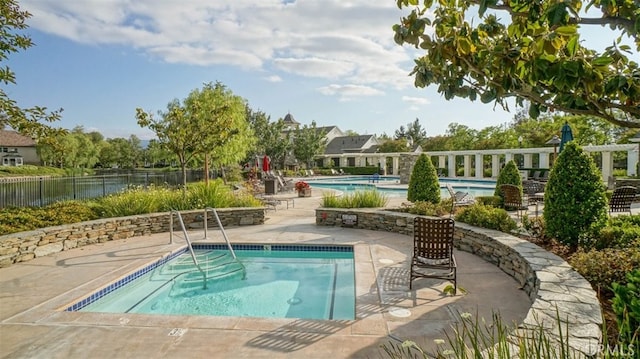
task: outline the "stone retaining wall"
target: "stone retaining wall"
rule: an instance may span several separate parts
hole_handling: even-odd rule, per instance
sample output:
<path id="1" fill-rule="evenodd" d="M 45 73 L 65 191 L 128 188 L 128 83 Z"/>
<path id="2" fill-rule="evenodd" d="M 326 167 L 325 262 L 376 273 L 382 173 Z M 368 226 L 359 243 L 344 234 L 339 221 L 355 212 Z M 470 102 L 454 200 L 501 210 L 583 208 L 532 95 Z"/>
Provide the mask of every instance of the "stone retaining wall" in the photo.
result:
<path id="1" fill-rule="evenodd" d="M 590 284 L 563 259 L 530 242 L 502 232 L 474 227 L 457 221 L 454 239 L 457 249 L 473 253 L 494 264 L 518 281 L 533 303 L 521 327 L 544 325 L 549 335 L 559 334 L 557 317 L 561 319 L 563 336 L 569 333 L 569 343 L 571 347 L 589 356 L 597 354 L 601 338 L 602 320 L 600 302 Z M 413 235 L 413 219 L 415 215 L 404 213 L 371 209 L 334 209 L 318 208 L 316 212 L 316 224 L 327 226 L 344 226 L 363 229 L 379 230 L 409 235 Z M 342 219 L 344 214 L 357 216 L 357 222 L 353 225 L 344 224 Z"/>
<path id="2" fill-rule="evenodd" d="M 19 262 L 86 245 L 114 240 L 165 232 L 170 232 L 170 212 L 165 212 L 125 217 L 102 219 L 71 224 L 44 228 L 32 231 L 22 232 L 0 236 L 0 268 Z M 265 208 L 229 208 L 217 210 L 223 227 L 264 224 L 265 218 Z M 204 213 L 202 209 L 192 211 L 181 211 L 184 223 L 188 230 L 202 229 L 204 222 Z M 207 217 L 207 228 L 217 228 L 217 222 L 210 211 Z M 179 230 L 177 219 L 174 221 L 174 229 Z"/>

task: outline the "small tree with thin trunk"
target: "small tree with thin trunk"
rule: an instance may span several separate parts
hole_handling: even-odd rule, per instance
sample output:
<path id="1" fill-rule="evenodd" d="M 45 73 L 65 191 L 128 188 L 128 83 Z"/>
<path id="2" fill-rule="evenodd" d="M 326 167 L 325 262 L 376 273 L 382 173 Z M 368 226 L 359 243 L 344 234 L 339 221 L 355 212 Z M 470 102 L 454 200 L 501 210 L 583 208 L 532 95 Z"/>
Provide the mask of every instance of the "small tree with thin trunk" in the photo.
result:
<path id="1" fill-rule="evenodd" d="M 408 187 L 407 199 L 412 202 L 425 201 L 435 204 L 439 203 L 441 198 L 441 192 L 436 169 L 427 155 L 423 153 L 418 158 L 413 168 Z"/>
<path id="2" fill-rule="evenodd" d="M 554 164 L 545 190 L 544 211 L 543 215 L 547 235 L 555 238 L 563 243 L 574 247 L 578 245 L 580 240 L 588 238 L 591 233 L 595 233 L 604 226 L 607 216 L 607 203 L 604 185 L 600 173 L 591 157 L 582 150 L 583 149 L 572 141 L 567 143 Z"/>

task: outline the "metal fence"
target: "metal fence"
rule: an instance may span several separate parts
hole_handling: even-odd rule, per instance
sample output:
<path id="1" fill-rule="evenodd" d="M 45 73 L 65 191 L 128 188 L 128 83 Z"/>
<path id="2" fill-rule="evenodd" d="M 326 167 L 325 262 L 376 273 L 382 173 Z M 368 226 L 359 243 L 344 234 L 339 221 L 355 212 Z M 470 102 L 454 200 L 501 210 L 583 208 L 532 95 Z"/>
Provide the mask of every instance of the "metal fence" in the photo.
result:
<path id="1" fill-rule="evenodd" d="M 44 206 L 55 202 L 67 200 L 81 200 L 101 197 L 118 192 L 131 187 L 138 186 L 163 185 L 176 186 L 182 184 L 182 174 L 179 170 L 171 172 L 139 172 L 115 174 L 108 174 L 93 176 L 67 177 L 14 177 L 0 178 L 0 208 L 13 207 Z M 196 182 L 204 179 L 203 171 L 187 171 L 187 182 Z"/>

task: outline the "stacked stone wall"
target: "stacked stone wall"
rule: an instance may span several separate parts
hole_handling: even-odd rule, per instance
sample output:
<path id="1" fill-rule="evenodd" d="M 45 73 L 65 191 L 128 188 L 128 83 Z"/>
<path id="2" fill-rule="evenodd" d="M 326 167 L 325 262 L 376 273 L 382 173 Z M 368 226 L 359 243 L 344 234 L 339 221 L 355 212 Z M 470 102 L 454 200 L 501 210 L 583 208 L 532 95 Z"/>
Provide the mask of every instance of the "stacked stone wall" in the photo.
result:
<path id="1" fill-rule="evenodd" d="M 95 220 L 66 225 L 48 227 L 32 231 L 22 232 L 0 236 L 0 268 L 8 266 L 14 263 L 25 261 L 70 249 L 107 241 L 148 235 L 158 233 L 169 232 L 171 216 L 169 212 Z M 224 227 L 265 224 L 265 208 L 230 208 L 217 210 L 221 222 Z M 204 211 L 199 209 L 194 211 L 180 211 L 187 230 L 204 229 Z M 217 223 L 211 212 L 207 212 L 207 228 L 217 228 Z M 174 229 L 179 229 L 176 217 L 174 217 Z"/>
<path id="2" fill-rule="evenodd" d="M 550 336 L 561 332 L 568 337 L 570 346 L 584 355 L 591 356 L 597 353 L 601 339 L 602 320 L 600 302 L 590 284 L 563 259 L 530 242 L 502 232 L 470 226 L 457 221 L 454 238 L 454 245 L 460 250 L 472 253 L 495 265 L 514 278 L 528 295 L 532 303 L 522 326 L 539 328 L 542 324 Z M 379 230 L 409 235 L 413 235 L 413 219 L 415 215 L 404 213 L 371 209 L 350 209 L 318 208 L 316 212 L 316 226 L 345 226 L 362 229 Z M 352 215 L 348 218 L 353 221 L 353 215 L 358 216 L 354 225 L 343 223 L 343 215 Z M 559 323 L 563 328 L 558 328 Z"/>

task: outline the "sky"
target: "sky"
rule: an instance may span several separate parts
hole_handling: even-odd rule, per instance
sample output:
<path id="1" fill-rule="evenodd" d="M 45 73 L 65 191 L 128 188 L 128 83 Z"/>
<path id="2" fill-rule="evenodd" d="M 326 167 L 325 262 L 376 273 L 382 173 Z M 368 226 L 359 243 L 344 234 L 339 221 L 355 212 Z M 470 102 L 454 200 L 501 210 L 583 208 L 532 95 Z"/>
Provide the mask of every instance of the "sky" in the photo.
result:
<path id="1" fill-rule="evenodd" d="M 69 129 L 82 125 L 86 131 L 98 131 L 108 138 L 136 136 L 144 140 L 154 138 L 153 132 L 138 125 L 135 118 L 136 107 L 155 114 L 166 109 L 167 104 L 174 99 L 183 100 L 192 91 L 209 82 L 221 82 L 236 95 L 243 97 L 254 111 L 263 111 L 274 121 L 290 113 L 302 125 L 316 121 L 317 126 L 338 126 L 342 131 L 352 130 L 360 134 L 393 135 L 396 129 L 418 119 L 429 137 L 444 134 L 450 123 L 458 123 L 477 129 L 505 124 L 512 121 L 516 108 L 510 114 L 499 107 L 466 100 L 446 100 L 433 88 L 417 89 L 409 75 L 418 52 L 410 46 L 394 44 L 392 26 L 411 10 L 398 8 L 394 0 L 22 0 L 19 6 L 33 15 L 28 21 L 29 28 L 21 33 L 31 36 L 35 46 L 10 56 L 8 66 L 15 72 L 17 84 L 4 86 L 8 95 L 22 107 L 45 106 L 51 110 L 63 108 L 62 119 L 54 125 Z"/>

